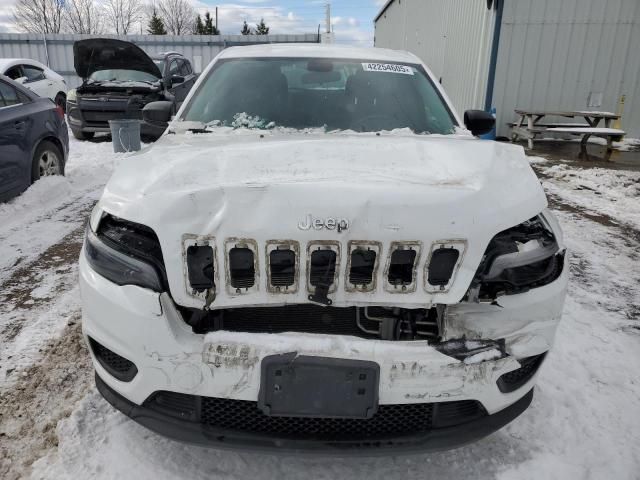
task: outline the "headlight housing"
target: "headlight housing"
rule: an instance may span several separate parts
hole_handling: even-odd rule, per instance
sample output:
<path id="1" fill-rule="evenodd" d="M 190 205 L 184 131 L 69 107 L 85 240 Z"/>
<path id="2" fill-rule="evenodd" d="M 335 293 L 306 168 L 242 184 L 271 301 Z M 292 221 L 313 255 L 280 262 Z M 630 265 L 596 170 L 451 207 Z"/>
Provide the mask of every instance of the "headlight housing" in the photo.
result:
<path id="1" fill-rule="evenodd" d="M 149 227 L 131 222 L 106 214 L 99 224 L 95 234 L 89 225 L 87 228 L 85 242 L 85 255 L 89 264 L 98 274 L 119 285 L 135 285 L 158 292 L 166 291 L 168 288 L 161 248 L 156 234 Z"/>
<path id="2" fill-rule="evenodd" d="M 495 235 L 486 250 L 468 293 L 468 301 L 493 300 L 498 296 L 522 293 L 534 288 L 549 284 L 558 278 L 562 272 L 565 251 L 560 249 L 556 238 L 549 225 L 542 216 L 539 215 L 529 220 Z"/>
<path id="3" fill-rule="evenodd" d="M 66 97 L 67 99 L 67 101 L 75 102 L 77 98 L 77 93 L 75 88 L 70 90 L 69 90 Z"/>

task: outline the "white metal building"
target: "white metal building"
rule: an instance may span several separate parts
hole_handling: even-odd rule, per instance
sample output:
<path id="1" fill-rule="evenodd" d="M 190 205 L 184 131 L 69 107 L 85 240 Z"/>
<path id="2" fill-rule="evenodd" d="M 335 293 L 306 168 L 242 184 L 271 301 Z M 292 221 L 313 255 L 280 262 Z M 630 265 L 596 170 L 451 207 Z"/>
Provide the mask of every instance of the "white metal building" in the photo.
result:
<path id="1" fill-rule="evenodd" d="M 514 108 L 545 110 L 591 110 L 619 112 L 623 108 L 622 127 L 630 137 L 640 138 L 640 0 L 388 0 L 375 19 L 375 46 L 408 50 L 419 56 L 441 81 L 459 112 L 471 108 L 497 108 L 498 134 L 508 135 L 507 122 L 514 120 Z M 622 95 L 626 101 L 621 105 Z"/>

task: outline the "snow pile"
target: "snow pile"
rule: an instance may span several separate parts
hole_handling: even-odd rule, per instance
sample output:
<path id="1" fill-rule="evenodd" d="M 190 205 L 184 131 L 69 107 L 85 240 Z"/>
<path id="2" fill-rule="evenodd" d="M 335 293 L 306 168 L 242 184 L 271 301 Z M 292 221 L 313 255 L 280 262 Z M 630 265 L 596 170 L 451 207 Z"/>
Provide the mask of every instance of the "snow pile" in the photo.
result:
<path id="1" fill-rule="evenodd" d="M 527 160 L 528 160 L 530 164 L 534 165 L 543 164 L 549 163 L 549 160 L 545 158 L 537 156 L 527 156 Z"/>
<path id="2" fill-rule="evenodd" d="M 85 221 L 86 215 L 102 193 L 103 187 L 111 173 L 117 156 L 112 152 L 110 142 L 82 142 L 70 138 L 70 154 L 67 161 L 65 177 L 50 177 L 39 180 L 21 195 L 4 204 L 0 204 L 0 281 L 9 276 L 17 264 L 33 260 L 38 253 L 55 244 Z"/>
<path id="3" fill-rule="evenodd" d="M 619 222 L 629 224 L 640 229 L 640 172 L 599 168 L 575 168 L 562 164 L 552 166 L 541 170 L 542 176 L 549 177 L 549 181 L 543 182 L 546 190 L 550 193 L 561 197 L 568 202 L 599 213 L 607 215 Z"/>

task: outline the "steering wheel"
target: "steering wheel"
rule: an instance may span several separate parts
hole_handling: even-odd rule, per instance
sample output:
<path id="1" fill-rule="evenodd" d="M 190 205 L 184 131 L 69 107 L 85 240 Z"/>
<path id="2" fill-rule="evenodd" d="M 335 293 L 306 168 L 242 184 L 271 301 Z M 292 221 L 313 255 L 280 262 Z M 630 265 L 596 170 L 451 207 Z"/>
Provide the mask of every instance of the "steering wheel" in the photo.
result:
<path id="1" fill-rule="evenodd" d="M 388 126 L 390 121 L 392 122 L 396 120 L 392 115 L 381 113 L 372 114 L 363 116 L 351 122 L 351 126 L 354 130 L 359 131 L 372 130 L 381 130 Z M 378 125 L 375 123 L 378 122 Z"/>

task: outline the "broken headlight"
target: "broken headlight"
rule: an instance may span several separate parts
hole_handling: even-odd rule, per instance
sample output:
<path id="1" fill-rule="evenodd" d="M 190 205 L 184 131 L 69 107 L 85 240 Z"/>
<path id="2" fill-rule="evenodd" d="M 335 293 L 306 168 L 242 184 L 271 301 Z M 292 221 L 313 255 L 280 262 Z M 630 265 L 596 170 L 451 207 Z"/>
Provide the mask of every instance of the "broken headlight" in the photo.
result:
<path id="1" fill-rule="evenodd" d="M 97 232 L 93 232 L 90 226 L 87 227 L 85 242 L 85 254 L 88 262 L 96 272 L 114 283 L 121 285 L 135 285 L 153 290 L 157 292 L 165 291 L 167 284 L 162 254 L 158 238 L 153 230 L 145 226 L 107 215 L 99 223 Z"/>
<path id="2" fill-rule="evenodd" d="M 525 292 L 532 288 L 538 287 L 551 283 L 561 275 L 564 259 L 564 251 L 560 250 L 556 237 L 547 223 L 540 215 L 521 224 L 501 232 L 494 236 L 486 250 L 469 291 L 468 300 L 473 301 L 494 299 L 499 295 L 507 295 Z"/>

